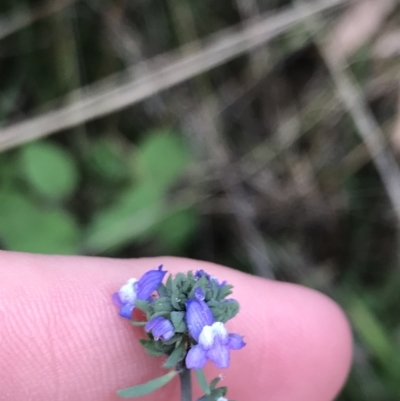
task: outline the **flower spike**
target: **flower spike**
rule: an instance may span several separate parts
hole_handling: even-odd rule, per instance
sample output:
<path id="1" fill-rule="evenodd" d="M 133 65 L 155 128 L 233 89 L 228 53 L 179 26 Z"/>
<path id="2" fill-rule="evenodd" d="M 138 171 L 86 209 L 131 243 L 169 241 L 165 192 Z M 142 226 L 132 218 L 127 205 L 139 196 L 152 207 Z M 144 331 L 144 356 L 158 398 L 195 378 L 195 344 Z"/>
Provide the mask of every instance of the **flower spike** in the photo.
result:
<path id="1" fill-rule="evenodd" d="M 209 360 L 219 368 L 227 368 L 230 364 L 230 351 L 242 349 L 246 345 L 241 334 L 229 333 L 223 324 L 232 318 L 239 312 L 239 304 L 235 299 L 225 299 L 231 292 L 232 286 L 215 278 L 202 270 L 185 274 L 179 273 L 174 277 L 170 276 L 164 285 L 163 279 L 167 273 L 161 264 L 157 269 L 149 270 L 138 280 L 134 278 L 129 279 L 112 297 L 114 303 L 119 309 L 120 316 L 131 320 L 135 306 L 145 313 L 145 321 L 131 321 L 136 326 L 144 326 L 144 330 L 148 335 L 148 339 L 140 341 L 150 355 L 163 355 L 167 357 L 164 364 L 165 368 L 173 369 L 167 374 L 143 384 L 121 390 L 117 393 L 122 397 L 144 395 L 161 387 L 178 375 L 183 383 L 191 380 L 190 369 L 195 369 L 198 381 L 205 395 L 198 400 L 217 401 L 228 401 L 226 397 L 227 387 L 215 387 L 220 379 L 216 378 L 208 384 L 202 369 Z M 191 389 L 190 383 L 186 383 L 182 388 Z M 183 399 L 191 400 L 191 394 L 186 394 Z"/>

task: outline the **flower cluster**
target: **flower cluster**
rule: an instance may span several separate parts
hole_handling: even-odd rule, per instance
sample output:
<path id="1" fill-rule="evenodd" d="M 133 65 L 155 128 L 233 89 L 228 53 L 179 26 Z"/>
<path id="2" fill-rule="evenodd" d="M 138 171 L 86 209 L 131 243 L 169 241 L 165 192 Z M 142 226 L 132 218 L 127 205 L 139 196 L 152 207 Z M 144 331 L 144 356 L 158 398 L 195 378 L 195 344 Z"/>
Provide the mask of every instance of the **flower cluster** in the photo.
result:
<path id="1" fill-rule="evenodd" d="M 230 363 L 230 351 L 242 349 L 246 345 L 241 335 L 228 332 L 224 324 L 239 312 L 239 303 L 233 299 L 226 299 L 231 293 L 232 286 L 213 277 L 202 270 L 185 274 L 179 273 L 175 277 L 169 276 L 164 285 L 163 281 L 167 272 L 163 270 L 163 265 L 156 269 L 148 271 L 138 280 L 133 278 L 128 280 L 117 293 L 113 294 L 113 301 L 120 309 L 120 316 L 132 320 L 133 324 L 143 326 L 148 335 L 148 339 L 140 341 L 149 354 L 155 356 L 164 355 L 168 357 L 163 367 L 167 368 L 186 369 L 202 369 L 209 359 L 219 368 L 227 368 Z M 214 388 L 217 380 L 205 399 L 210 400 L 225 401 L 226 387 Z M 133 312 L 136 307 L 146 314 L 146 322 L 137 322 L 132 319 Z"/>

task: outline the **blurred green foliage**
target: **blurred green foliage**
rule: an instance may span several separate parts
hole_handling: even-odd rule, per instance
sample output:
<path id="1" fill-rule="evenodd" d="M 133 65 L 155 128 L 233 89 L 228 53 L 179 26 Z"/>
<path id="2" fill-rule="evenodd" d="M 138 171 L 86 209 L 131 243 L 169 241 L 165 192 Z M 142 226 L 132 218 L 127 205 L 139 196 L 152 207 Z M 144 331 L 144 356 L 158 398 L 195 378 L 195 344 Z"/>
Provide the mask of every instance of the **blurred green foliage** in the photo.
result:
<path id="1" fill-rule="evenodd" d="M 168 202 L 166 198 L 169 188 L 175 184 L 188 168 L 189 156 L 187 148 L 179 135 L 166 131 L 150 131 L 135 150 L 131 150 L 122 158 L 112 140 L 99 140 L 83 159 L 81 167 L 66 150 L 55 142 L 41 141 L 23 146 L 3 163 L 8 166 L 0 171 L 3 179 L 12 171 L 12 176 L 5 180 L 0 190 L 0 237 L 6 248 L 12 250 L 54 254 L 101 253 L 117 250 L 133 241 L 142 241 L 153 236 L 159 243 L 160 249 L 178 252 L 197 227 L 197 214 L 188 201 Z M 86 224 L 79 224 L 71 206 L 73 198 L 80 191 L 81 171 L 87 171 L 100 180 L 98 190 L 113 193 L 98 200 L 95 194 L 88 207 L 89 214 L 85 216 Z M 114 186 L 119 182 L 118 189 Z"/>
<path id="2" fill-rule="evenodd" d="M 325 30 L 316 41 L 301 24 L 254 51 L 128 109 L 0 154 L 0 246 L 4 249 L 55 254 L 78 254 L 132 257 L 171 254 L 209 260 L 254 273 L 254 254 L 267 266 L 270 258 L 276 278 L 306 285 L 325 292 L 341 304 L 351 320 L 355 336 L 354 364 L 349 380 L 338 401 L 398 401 L 400 397 L 400 277 L 399 226 L 380 179 L 348 113 L 339 102 L 334 85 L 316 44 L 325 38 Z M 151 0 L 73 0 L 58 11 L 35 20 L 6 37 L 0 39 L 0 128 L 63 104 L 62 95 L 73 93 L 65 102 L 72 102 L 81 95 L 77 90 L 169 50 L 236 24 L 245 18 L 239 1 L 223 2 L 204 0 L 159 2 Z M 388 127 L 396 118 L 396 92 L 400 72 L 398 56 L 378 60 L 373 53 L 373 43 L 386 33 L 382 29 L 349 59 L 349 70 L 355 74 L 372 115 L 390 137 Z M 37 0 L 0 1 L 1 28 L 27 14 L 36 18 L 45 3 Z M 259 12 L 278 11 L 291 1 L 258 0 Z M 389 17 L 385 29 L 398 26 L 398 6 Z M 325 20 L 324 29 L 328 30 L 340 19 L 341 11 Z M 255 232 L 259 242 L 248 244 Z"/>

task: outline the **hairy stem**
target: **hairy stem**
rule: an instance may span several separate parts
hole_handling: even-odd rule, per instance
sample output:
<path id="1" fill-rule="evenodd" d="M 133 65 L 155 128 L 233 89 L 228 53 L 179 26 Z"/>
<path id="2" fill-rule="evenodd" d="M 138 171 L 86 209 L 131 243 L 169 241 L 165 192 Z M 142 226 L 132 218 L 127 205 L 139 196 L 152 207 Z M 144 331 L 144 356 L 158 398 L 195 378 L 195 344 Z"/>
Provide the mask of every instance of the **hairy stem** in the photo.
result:
<path id="1" fill-rule="evenodd" d="M 192 401 L 192 394 L 191 375 L 191 371 L 188 369 L 183 365 L 179 371 L 180 382 L 181 392 L 181 401 Z"/>

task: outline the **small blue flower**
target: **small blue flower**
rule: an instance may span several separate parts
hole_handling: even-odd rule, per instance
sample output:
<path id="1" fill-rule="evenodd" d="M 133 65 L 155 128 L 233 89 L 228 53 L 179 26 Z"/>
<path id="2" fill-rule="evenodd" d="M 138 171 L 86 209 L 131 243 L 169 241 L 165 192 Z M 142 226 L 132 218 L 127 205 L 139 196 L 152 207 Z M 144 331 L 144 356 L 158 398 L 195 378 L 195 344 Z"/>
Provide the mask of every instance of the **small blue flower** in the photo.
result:
<path id="1" fill-rule="evenodd" d="M 226 329 L 223 323 L 219 322 L 214 322 L 214 318 L 210 309 L 206 303 L 199 297 L 195 299 L 189 299 L 186 304 L 187 312 L 186 316 L 189 332 L 192 337 L 198 344 L 192 347 L 189 351 L 186 358 L 186 366 L 190 369 L 201 369 L 206 363 L 209 358 L 218 368 L 228 368 L 230 360 L 230 350 L 237 350 L 242 348 L 246 345 L 241 335 L 235 334 L 229 334 Z"/>
<path id="2" fill-rule="evenodd" d="M 162 339 L 163 341 L 167 341 L 173 337 L 175 333 L 174 328 L 172 324 L 169 320 L 159 316 L 152 319 L 146 324 L 145 328 L 146 332 L 152 332 L 153 336 L 154 336 L 155 340 Z"/>
<path id="3" fill-rule="evenodd" d="M 191 335 L 197 342 L 201 332 L 204 326 L 214 324 L 214 319 L 213 315 L 208 305 L 204 301 L 204 293 L 200 288 L 195 294 L 196 298 L 190 299 L 186 302 L 186 310 L 187 308 L 186 319 L 188 328 Z"/>
<path id="4" fill-rule="evenodd" d="M 221 284 L 219 281 L 215 276 L 212 276 L 201 269 L 202 270 L 197 270 L 194 276 L 195 279 L 197 280 L 204 276 L 206 277 L 209 282 L 212 280 L 214 280 L 217 284 L 219 288 L 223 287 L 228 282 L 224 281 Z"/>
<path id="5" fill-rule="evenodd" d="M 120 309 L 119 315 L 130 320 L 135 306 L 136 300 L 142 300 L 146 301 L 150 300 L 151 296 L 159 287 L 167 271 L 162 271 L 162 265 L 156 270 L 151 270 L 147 272 L 138 280 L 134 278 L 129 279 L 126 284 L 122 286 L 120 290 L 112 296 L 114 302 Z"/>

